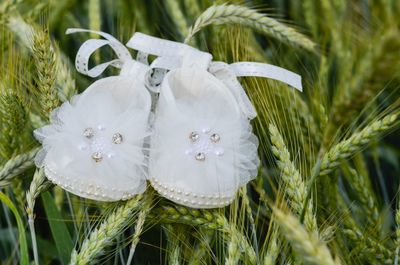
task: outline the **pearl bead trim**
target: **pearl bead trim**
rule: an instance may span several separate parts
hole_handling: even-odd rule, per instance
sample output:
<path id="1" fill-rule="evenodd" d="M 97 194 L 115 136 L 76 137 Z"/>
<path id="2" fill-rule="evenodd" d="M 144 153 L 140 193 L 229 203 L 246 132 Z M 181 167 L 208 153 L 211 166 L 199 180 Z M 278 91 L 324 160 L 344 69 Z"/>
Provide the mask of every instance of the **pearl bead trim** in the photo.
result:
<path id="1" fill-rule="evenodd" d="M 177 189 L 173 187 L 166 185 L 155 178 L 152 178 L 150 181 L 155 190 L 168 199 L 175 202 L 189 207 L 196 208 L 216 208 L 223 207 L 229 205 L 233 201 L 235 197 L 235 193 L 222 193 L 211 195 L 204 195 Z"/>
<path id="2" fill-rule="evenodd" d="M 112 188 L 88 182 L 75 180 L 68 177 L 63 176 L 47 166 L 45 166 L 44 169 L 46 177 L 53 183 L 74 194 L 87 198 L 95 200 L 106 201 L 128 200 L 133 197 L 137 194 L 137 189 L 120 189 Z"/>

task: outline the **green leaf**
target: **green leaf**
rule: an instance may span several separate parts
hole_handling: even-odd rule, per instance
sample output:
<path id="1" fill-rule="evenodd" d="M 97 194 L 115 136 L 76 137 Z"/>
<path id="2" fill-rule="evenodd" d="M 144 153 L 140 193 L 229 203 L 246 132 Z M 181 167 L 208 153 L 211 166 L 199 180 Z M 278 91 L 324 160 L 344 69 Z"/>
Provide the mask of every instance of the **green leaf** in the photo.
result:
<path id="1" fill-rule="evenodd" d="M 25 228 L 21 218 L 16 208 L 12 202 L 4 193 L 0 192 L 0 201 L 1 201 L 8 206 L 14 215 L 16 219 L 19 233 L 20 256 L 20 264 L 23 265 L 29 265 L 29 260 L 27 244 L 25 230 Z"/>
<path id="2" fill-rule="evenodd" d="M 60 261 L 64 264 L 69 264 L 70 257 L 73 247 L 73 242 L 69 232 L 66 225 L 63 221 L 63 219 L 54 202 L 54 199 L 49 192 L 45 192 L 41 196 L 52 234 L 57 249 L 59 254 Z"/>

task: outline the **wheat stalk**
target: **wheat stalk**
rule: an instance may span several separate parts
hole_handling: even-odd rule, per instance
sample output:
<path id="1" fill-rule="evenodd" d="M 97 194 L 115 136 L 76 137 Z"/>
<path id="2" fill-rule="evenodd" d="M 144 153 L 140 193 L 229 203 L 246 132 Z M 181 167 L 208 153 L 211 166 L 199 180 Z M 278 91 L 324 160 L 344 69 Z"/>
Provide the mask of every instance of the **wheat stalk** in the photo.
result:
<path id="1" fill-rule="evenodd" d="M 182 263 L 181 260 L 182 252 L 183 252 L 181 248 L 182 244 L 182 242 L 185 238 L 186 237 L 184 233 L 187 232 L 182 228 L 184 227 L 174 226 L 172 224 L 168 224 L 164 226 L 163 225 L 163 229 L 165 234 L 167 238 L 167 248 L 166 253 L 167 251 L 168 260 L 167 264 L 175 265 L 179 265 Z"/>
<path id="2" fill-rule="evenodd" d="M 304 17 L 305 21 L 310 28 L 313 35 L 316 35 L 318 27 L 318 23 L 317 22 L 318 18 L 315 8 L 316 10 L 315 4 L 314 6 L 313 0 L 303 0 L 302 3 L 302 8 L 304 15 Z"/>
<path id="3" fill-rule="evenodd" d="M 152 217 L 167 223 L 182 223 L 190 225 L 199 226 L 209 229 L 214 230 L 218 230 L 224 233 L 230 237 L 235 236 L 239 237 L 240 248 L 244 250 L 248 257 L 251 264 L 255 264 L 257 260 L 257 257 L 254 250 L 250 245 L 246 237 L 237 229 L 235 225 L 231 223 L 220 213 L 216 211 L 197 209 L 188 208 L 181 206 L 164 206 L 160 209 L 156 209 L 153 214 L 152 212 Z"/>
<path id="4" fill-rule="evenodd" d="M 339 264 L 338 261 L 334 261 L 330 252 L 326 245 L 319 241 L 317 236 L 313 233 L 310 233 L 306 231 L 297 218 L 290 214 L 287 214 L 277 208 L 273 208 L 274 213 L 277 222 L 283 231 L 284 236 L 291 244 L 294 250 L 298 254 L 297 258 L 302 259 L 305 264 L 316 265 L 335 265 Z"/>
<path id="5" fill-rule="evenodd" d="M 256 224 L 254 219 L 253 212 L 251 207 L 249 198 L 247 194 L 247 187 L 245 186 L 240 190 L 240 194 L 242 199 L 242 203 L 246 212 L 246 215 L 248 219 L 250 226 L 252 241 L 253 248 L 255 249 L 258 258 L 258 242 L 257 237 Z"/>
<path id="6" fill-rule="evenodd" d="M 170 223 L 174 223 L 178 222 L 190 225 L 198 225 L 213 230 L 220 229 L 225 226 L 226 219 L 221 215 L 215 211 L 204 210 L 200 209 L 187 208 L 182 206 L 162 206 L 161 208 L 155 209 L 151 215 L 151 218 L 156 218 L 165 222 Z"/>
<path id="7" fill-rule="evenodd" d="M 164 0 L 167 9 L 175 24 L 176 25 L 179 32 L 182 36 L 186 36 L 188 33 L 188 27 L 185 16 L 184 15 L 181 9 L 179 1 L 171 0 L 166 0 L 165 2 Z"/>
<path id="8" fill-rule="evenodd" d="M 184 3 L 185 9 L 189 15 L 190 18 L 194 18 L 198 16 L 201 12 L 200 6 L 197 0 L 185 0 Z"/>
<path id="9" fill-rule="evenodd" d="M 311 189 L 319 176 L 327 175 L 339 165 L 340 165 L 341 161 L 353 155 L 362 149 L 362 147 L 368 144 L 382 133 L 394 128 L 397 124 L 398 112 L 387 115 L 382 119 L 373 122 L 359 132 L 355 133 L 347 139 L 340 142 L 333 147 L 320 159 L 319 158 L 313 169 L 311 178 L 308 183 L 306 199 L 305 199 L 301 216 L 301 220 L 303 220 L 311 197 Z"/>
<path id="10" fill-rule="evenodd" d="M 101 29 L 101 4 L 100 0 L 89 0 L 88 12 L 89 22 L 89 27 L 91 30 L 100 31 Z M 96 34 L 91 33 L 91 38 L 96 38 L 99 36 Z"/>
<path id="11" fill-rule="evenodd" d="M 334 99 L 331 114 L 332 124 L 330 124 L 332 132 L 338 127 L 348 123 L 354 116 L 371 98 L 375 96 L 381 87 L 376 85 L 368 85 L 367 83 L 372 80 L 376 76 L 374 74 L 381 63 L 382 57 L 387 53 L 386 44 L 393 42 L 394 36 L 397 36 L 397 31 L 388 30 L 382 34 L 379 34 L 372 42 L 369 48 L 363 57 L 359 60 L 357 60 L 357 64 L 349 82 L 347 78 L 342 81 L 344 83 L 339 88 L 338 92 Z M 331 133 L 326 136 L 331 137 Z"/>
<path id="12" fill-rule="evenodd" d="M 24 172 L 28 169 L 34 166 L 34 158 L 39 150 L 39 148 L 35 148 L 30 151 L 26 153 L 18 155 L 13 158 L 12 158 L 5 163 L 0 169 L 0 187 L 5 186 L 9 184 L 12 178 Z"/>
<path id="13" fill-rule="evenodd" d="M 344 53 L 343 34 L 342 35 L 343 30 L 340 26 L 339 19 L 341 18 L 336 15 L 336 11 L 331 2 L 332 1 L 326 0 L 321 0 L 320 2 L 321 10 L 327 23 L 332 27 L 329 33 L 331 36 L 333 49 L 339 54 Z"/>
<path id="14" fill-rule="evenodd" d="M 88 7 L 88 11 L 89 27 L 91 30 L 100 31 L 101 29 L 101 4 L 100 0 L 89 0 Z M 96 64 L 99 64 L 100 60 L 100 53 L 95 53 L 93 57 L 94 60 Z M 100 37 L 98 35 L 94 33 L 90 33 L 90 37 L 92 38 L 96 38 Z"/>
<path id="15" fill-rule="evenodd" d="M 351 253 L 356 255 L 360 259 L 364 259 L 369 262 L 378 259 L 380 263 L 384 262 L 386 264 L 392 264 L 392 255 L 391 251 L 386 248 L 381 241 L 381 238 L 376 239 L 371 235 L 367 234 L 365 230 L 358 225 L 355 219 L 351 216 L 351 212 L 343 198 L 342 193 L 341 196 L 338 196 L 338 205 L 343 213 L 342 214 L 341 222 L 343 223 L 342 235 L 345 236 L 346 241 L 350 241 L 355 247 L 351 251 Z"/>
<path id="16" fill-rule="evenodd" d="M 273 124 L 270 124 L 269 129 L 271 136 L 271 141 L 273 145 L 272 150 L 274 154 L 278 159 L 277 164 L 282 173 L 281 177 L 284 183 L 286 188 L 286 192 L 289 198 L 291 206 L 298 215 L 302 214 L 303 209 L 303 205 L 306 199 L 307 193 L 307 189 L 305 184 L 299 172 L 293 162 L 291 161 L 290 154 L 285 144 L 283 139 L 278 130 Z M 308 205 L 305 213 L 305 217 L 304 222 L 308 230 L 312 232 L 318 233 L 318 229 L 316 219 L 313 212 L 313 206 L 312 201 Z"/>
<path id="17" fill-rule="evenodd" d="M 320 133 L 318 128 L 317 123 L 314 117 L 310 111 L 310 108 L 305 101 L 300 95 L 299 93 L 295 93 L 290 95 L 293 96 L 293 101 L 292 99 L 293 106 L 291 105 L 289 106 L 289 110 L 292 114 L 294 118 L 299 117 L 303 120 L 300 124 L 302 129 L 306 131 L 305 135 L 310 137 L 308 138 L 310 138 L 317 143 L 319 143 L 320 139 Z"/>
<path id="18" fill-rule="evenodd" d="M 361 256 L 361 257 L 365 257 L 366 260 L 377 259 L 385 264 L 394 264 L 392 259 L 393 253 L 388 249 L 380 242 L 375 239 L 371 236 L 365 235 L 358 229 L 346 229 L 342 231 L 346 236 L 356 244 L 356 247 L 351 251 L 354 253 Z"/>
<path id="19" fill-rule="evenodd" d="M 65 101 L 72 97 L 72 96 L 76 94 L 75 81 L 70 72 L 69 60 L 60 50 L 58 46 L 54 43 L 50 42 L 50 46 L 54 51 L 55 55 L 54 56 L 57 64 L 55 68 L 57 71 L 55 85 L 58 91 L 58 95 L 61 101 Z M 32 36 L 34 36 L 37 34 L 36 38 L 40 38 L 38 36 L 45 33 L 24 21 L 24 19 L 20 16 L 15 15 L 11 17 L 8 24 L 8 28 L 16 34 L 20 42 L 35 56 L 34 43 Z M 49 44 L 46 40 L 45 42 L 38 40 L 36 41 L 44 43 L 47 42 L 47 46 Z M 97 37 L 97 34 L 92 37 Z M 100 30 L 99 26 L 97 30 Z M 40 45 L 37 42 L 36 45 Z M 36 129 L 39 126 L 35 126 Z"/>
<path id="20" fill-rule="evenodd" d="M 30 184 L 30 187 L 26 194 L 26 199 L 27 207 L 26 209 L 28 216 L 33 218 L 34 214 L 33 209 L 34 211 L 35 202 L 36 198 L 45 190 L 51 185 L 51 182 L 47 181 L 43 169 L 37 169 L 34 174 L 32 181 Z"/>
<path id="21" fill-rule="evenodd" d="M 107 217 L 95 230 L 90 233 L 89 237 L 84 240 L 78 253 L 76 250 L 72 251 L 70 264 L 82 265 L 90 263 L 99 255 L 103 252 L 104 248 L 110 245 L 113 241 L 127 226 L 136 212 L 147 200 L 149 194 L 138 195 L 123 204 Z"/>
<path id="22" fill-rule="evenodd" d="M 75 85 L 75 81 L 71 74 L 70 67 L 68 62 L 68 58 L 57 49 L 58 59 L 59 57 L 57 68 L 58 71 L 55 85 L 58 91 L 58 96 L 62 102 L 69 100 L 73 95 L 77 93 Z"/>
<path id="23" fill-rule="evenodd" d="M 180 265 L 181 263 L 181 250 L 179 246 L 179 242 L 177 240 L 173 240 L 168 242 L 168 264 L 175 265 Z"/>
<path id="24" fill-rule="evenodd" d="M 0 23 L 2 24 L 6 24 L 9 20 L 10 18 L 9 14 L 11 13 L 15 13 L 15 9 L 16 10 L 18 5 L 18 1 L 2 1 L 0 4 Z"/>
<path id="25" fill-rule="evenodd" d="M 314 103 L 316 106 L 316 108 L 319 120 L 319 125 L 320 131 L 323 131 L 326 127 L 328 123 L 329 118 L 327 113 L 326 109 L 323 104 L 320 103 L 319 100 L 315 100 Z M 322 136 L 320 135 L 319 135 L 320 137 Z"/>
<path id="26" fill-rule="evenodd" d="M 33 32 L 33 48 L 32 46 L 34 60 L 38 75 L 37 82 L 39 102 L 42 109 L 42 113 L 44 117 L 49 117 L 51 111 L 59 105 L 59 100 L 57 94 L 57 92 L 54 88 L 57 76 L 57 63 L 55 50 L 51 42 L 49 35 L 44 31 L 36 30 L 38 31 Z"/>
<path id="27" fill-rule="evenodd" d="M 140 236 L 142 233 L 144 227 L 144 223 L 151 209 L 151 208 L 153 201 L 154 196 L 153 192 L 149 192 L 152 194 L 149 194 L 147 198 L 143 203 L 143 205 L 139 213 L 136 221 L 135 230 L 132 241 L 128 258 L 126 265 L 130 265 L 131 264 L 136 247 L 139 242 Z"/>
<path id="28" fill-rule="evenodd" d="M 207 256 L 204 256 L 208 253 L 213 236 L 213 232 L 210 230 L 200 228 L 199 231 L 199 236 L 198 238 L 200 239 L 197 245 L 195 246 L 191 255 L 192 258 L 188 261 L 188 265 L 194 265 L 207 264 Z"/>
<path id="29" fill-rule="evenodd" d="M 323 156 L 320 167 L 320 175 L 327 175 L 340 164 L 342 160 L 350 157 L 362 149 L 365 145 L 369 144 L 372 140 L 376 139 L 379 135 L 393 128 L 397 124 L 398 118 L 398 113 L 394 113 L 389 115 L 388 115 L 382 119 L 373 122 L 367 126 L 359 132 L 355 133 L 347 139 L 340 142 L 334 146 Z"/>
<path id="30" fill-rule="evenodd" d="M 11 157 L 18 152 L 22 151 L 23 146 L 23 137 L 25 136 L 24 129 L 28 128 L 28 117 L 26 108 L 24 103 L 20 95 L 16 92 L 11 89 L 5 89 L 1 87 L 0 88 L 1 93 L 0 98 L 0 118 L 1 122 L 0 127 L 1 132 L 0 137 L 1 141 L 0 150 L 0 156 L 7 159 Z"/>
<path id="31" fill-rule="evenodd" d="M 366 216 L 373 219 L 374 221 L 378 221 L 379 217 L 379 211 L 375 202 L 374 195 L 371 190 L 371 184 L 367 176 L 363 176 L 362 174 L 358 174 L 356 170 L 352 168 L 344 167 L 344 172 L 348 174 L 344 174 L 347 178 L 349 183 L 354 189 L 362 205 L 367 212 Z"/>
<path id="32" fill-rule="evenodd" d="M 35 229 L 34 222 L 34 209 L 36 198 L 45 190 L 52 184 L 48 180 L 47 182 L 43 169 L 37 169 L 34 174 L 33 179 L 30 185 L 30 187 L 26 194 L 26 199 L 27 205 L 26 210 L 28 217 L 28 221 L 29 229 L 31 234 L 31 238 L 35 264 L 37 265 L 39 264 L 39 260 Z"/>
<path id="33" fill-rule="evenodd" d="M 184 43 L 188 43 L 193 36 L 203 28 L 212 24 L 218 25 L 227 24 L 236 24 L 250 27 L 262 33 L 277 39 L 292 46 L 303 48 L 314 53 L 318 53 L 316 44 L 306 37 L 295 30 L 283 24 L 252 9 L 243 6 L 233 5 L 214 5 L 205 10 L 197 19 L 194 24 L 189 30 L 189 33 Z"/>
<path id="34" fill-rule="evenodd" d="M 270 237 L 269 237 L 267 250 L 264 256 L 263 257 L 263 265 L 275 265 L 278 258 L 279 253 L 281 252 L 280 247 L 279 240 L 278 242 L 279 234 L 278 229 L 277 229 L 274 224 L 273 229 L 273 231 Z M 273 224 L 271 220 L 270 225 Z"/>
<path id="35" fill-rule="evenodd" d="M 235 230 L 231 229 L 229 231 L 229 235 L 228 247 L 227 245 L 228 252 L 225 260 L 225 264 L 228 265 L 233 265 L 238 264 L 240 257 L 241 253 L 240 252 L 240 239 L 237 234 Z"/>

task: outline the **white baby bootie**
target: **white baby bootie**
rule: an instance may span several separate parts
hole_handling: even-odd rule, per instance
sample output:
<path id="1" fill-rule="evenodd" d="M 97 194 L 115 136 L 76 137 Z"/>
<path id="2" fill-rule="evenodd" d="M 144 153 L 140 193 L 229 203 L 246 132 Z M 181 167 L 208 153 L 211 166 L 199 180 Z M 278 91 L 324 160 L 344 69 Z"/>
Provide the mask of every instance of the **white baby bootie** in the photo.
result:
<path id="1" fill-rule="evenodd" d="M 211 63 L 212 56 L 183 44 L 154 38 L 137 32 L 126 46 L 151 54 L 159 56 L 150 66 L 170 70 L 164 78 L 160 87 L 160 93 L 154 120 L 149 163 L 149 178 L 152 185 L 161 195 L 177 203 L 196 208 L 214 208 L 226 206 L 232 202 L 238 189 L 256 176 L 259 163 L 257 151 L 258 141 L 251 128 L 250 119 L 256 116 L 255 110 L 236 77 L 245 75 L 269 77 L 287 82 L 301 89 L 300 77 L 281 68 L 269 65 L 248 63 L 238 63 L 231 65 L 219 62 Z M 289 75 L 289 79 L 281 78 L 282 73 Z"/>
<path id="2" fill-rule="evenodd" d="M 106 39 L 92 39 L 85 42 L 78 51 L 76 59 L 76 67 L 79 72 L 94 77 L 98 76 L 110 65 L 121 68 L 121 75 L 101 79 L 95 82 L 81 94 L 74 97 L 70 102 L 66 102 L 52 112 L 50 124 L 35 131 L 34 135 L 43 144 L 43 148 L 36 158 L 37 167 L 44 167 L 45 174 L 48 179 L 70 192 L 82 197 L 102 201 L 109 201 L 124 200 L 144 191 L 146 187 L 147 171 L 147 158 L 143 150 L 144 141 L 149 135 L 148 122 L 151 105 L 150 93 L 145 89 L 145 78 L 149 69 L 147 65 L 134 61 L 126 47 L 110 35 L 102 32 L 95 32 Z M 101 64 L 91 69 L 87 69 L 90 55 L 96 50 L 105 45 L 109 45 L 115 52 L 119 58 L 110 62 Z M 67 33 L 87 31 L 79 29 L 69 29 Z"/>

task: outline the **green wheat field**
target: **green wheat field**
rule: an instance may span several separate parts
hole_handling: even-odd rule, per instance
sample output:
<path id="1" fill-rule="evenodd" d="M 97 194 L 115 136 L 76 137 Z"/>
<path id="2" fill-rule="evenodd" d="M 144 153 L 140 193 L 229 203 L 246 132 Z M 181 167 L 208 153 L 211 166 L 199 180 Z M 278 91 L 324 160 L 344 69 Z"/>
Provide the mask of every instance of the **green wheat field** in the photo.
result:
<path id="1" fill-rule="evenodd" d="M 208 264 L 307 265 L 399 264 L 400 238 L 400 208 L 399 204 L 400 162 L 400 2 L 396 0 L 248 0 L 237 1 L 187 0 L 42 0 L 0 0 L 0 264 L 188 264 L 193 265 Z M 209 210 L 186 208 L 161 197 L 149 186 L 144 194 L 124 202 L 102 203 L 77 197 L 52 184 L 46 179 L 42 170 L 35 168 L 34 158 L 41 145 L 33 138 L 33 130 L 48 123 L 50 112 L 96 80 L 77 73 L 74 66 L 75 53 L 86 39 L 99 37 L 88 33 L 65 35 L 66 29 L 71 27 L 105 31 L 125 44 L 136 31 L 171 40 L 183 42 L 213 54 L 214 59 L 227 62 L 248 61 L 270 63 L 300 74 L 304 90 L 303 94 L 280 82 L 259 78 L 241 78 L 241 82 L 257 110 L 258 116 L 251 122 L 260 142 L 259 151 L 261 162 L 257 178 L 239 190 L 234 202 L 228 207 Z M 94 65 L 116 58 L 111 50 L 103 49 L 93 56 L 90 63 Z M 119 74 L 116 69 L 108 69 L 102 77 Z"/>

